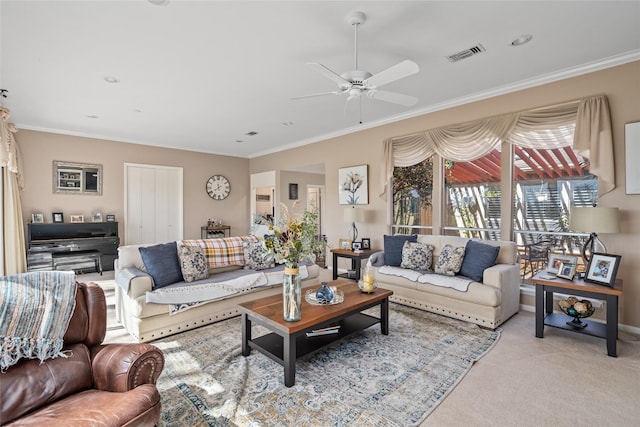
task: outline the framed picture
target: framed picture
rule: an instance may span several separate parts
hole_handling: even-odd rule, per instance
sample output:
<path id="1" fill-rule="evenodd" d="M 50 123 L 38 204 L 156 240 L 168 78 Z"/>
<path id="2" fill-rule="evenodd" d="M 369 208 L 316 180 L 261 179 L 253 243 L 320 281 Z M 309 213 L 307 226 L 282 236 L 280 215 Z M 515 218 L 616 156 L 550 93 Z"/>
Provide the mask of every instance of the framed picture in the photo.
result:
<path id="1" fill-rule="evenodd" d="M 357 205 L 368 204 L 368 165 L 361 165 L 363 166 L 358 166 L 343 168 L 339 168 L 338 184 L 339 182 L 339 203 L 342 205 Z"/>
<path id="2" fill-rule="evenodd" d="M 577 256 L 558 254 L 550 254 L 548 260 L 546 271 L 548 273 L 557 274 L 562 263 L 573 264 L 577 265 L 578 258 Z"/>
<path id="3" fill-rule="evenodd" d="M 370 238 L 362 238 L 362 249 L 366 250 L 371 249 L 371 247 Z"/>
<path id="4" fill-rule="evenodd" d="M 298 200 L 298 184 L 296 183 L 290 183 L 289 186 L 289 200 Z"/>
<path id="5" fill-rule="evenodd" d="M 44 223 L 44 215 L 41 213 L 33 213 L 32 216 L 32 223 L 36 223 L 40 224 Z"/>
<path id="6" fill-rule="evenodd" d="M 270 201 L 270 195 L 268 194 L 256 194 L 256 201 L 266 201 L 266 202 Z"/>
<path id="7" fill-rule="evenodd" d="M 115 215 L 113 214 L 107 214 L 106 217 L 106 222 L 115 222 Z"/>
<path id="8" fill-rule="evenodd" d="M 82 215 L 71 215 L 70 220 L 71 223 L 83 223 L 84 221 L 84 216 Z"/>
<path id="9" fill-rule="evenodd" d="M 52 217 L 53 223 L 63 223 L 64 221 L 63 213 L 61 212 L 54 212 L 53 214 L 52 212 Z"/>
<path id="10" fill-rule="evenodd" d="M 361 251 L 362 247 L 362 243 L 360 242 L 353 242 L 352 245 L 352 250 L 355 251 Z"/>
<path id="11" fill-rule="evenodd" d="M 97 212 L 93 214 L 92 221 L 95 222 L 102 222 L 102 214 L 99 212 Z"/>
<path id="12" fill-rule="evenodd" d="M 339 248 L 342 249 L 351 250 L 351 247 L 352 241 L 348 239 L 339 239 Z"/>
<path id="13" fill-rule="evenodd" d="M 576 264 L 574 263 L 561 262 L 557 271 L 557 277 L 564 278 L 568 280 L 573 280 L 573 278 L 575 274 L 576 268 Z"/>
<path id="14" fill-rule="evenodd" d="M 586 272 L 585 281 L 612 287 L 614 286 L 617 272 L 621 259 L 621 255 L 616 255 L 601 253 L 593 253 Z"/>

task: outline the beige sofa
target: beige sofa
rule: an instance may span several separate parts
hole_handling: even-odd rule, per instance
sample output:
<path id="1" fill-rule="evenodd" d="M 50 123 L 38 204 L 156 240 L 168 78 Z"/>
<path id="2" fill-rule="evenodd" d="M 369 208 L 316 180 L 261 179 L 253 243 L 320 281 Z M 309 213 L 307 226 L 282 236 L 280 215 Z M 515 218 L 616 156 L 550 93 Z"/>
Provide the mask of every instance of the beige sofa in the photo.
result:
<path id="1" fill-rule="evenodd" d="M 486 241 L 475 240 L 493 246 L 499 246 L 499 252 L 494 265 L 484 270 L 481 282 L 467 280 L 468 288 L 464 291 L 442 285 L 438 286 L 428 282 L 442 279 L 436 274 L 421 274 L 412 270 L 404 271 L 399 267 L 389 268 L 384 266 L 384 252 L 375 253 L 369 260 L 369 265 L 375 266 L 375 273 L 378 286 L 394 291 L 393 296 L 389 299 L 395 302 L 451 317 L 475 323 L 482 326 L 494 329 L 507 320 L 519 310 L 520 287 L 519 258 L 515 243 L 507 241 Z M 469 239 L 460 237 L 433 235 L 419 235 L 417 239 L 418 243 L 426 243 L 434 246 L 433 259 L 434 266 L 443 247 L 448 244 L 454 247 L 465 247 Z M 465 277 L 457 277 L 463 285 Z"/>
<path id="2" fill-rule="evenodd" d="M 247 269 L 240 265 L 232 265 L 209 268 L 209 278 L 190 283 L 178 282 L 157 290 L 153 290 L 153 278 L 146 272 L 139 248 L 146 245 L 129 245 L 118 248 L 118 257 L 115 262 L 116 294 L 116 318 L 138 342 L 147 342 L 239 315 L 237 304 L 256 298 L 276 294 L 282 291 L 283 266 L 277 264 L 275 268 L 257 271 Z M 304 287 L 318 284 L 320 266 L 308 264 L 300 267 Z M 171 305 L 166 298 L 173 293 L 180 296 Z M 221 296 L 217 291 L 222 288 L 233 293 Z M 185 296 L 184 292 L 195 288 L 197 292 Z M 206 242 L 213 239 L 205 239 L 191 242 Z M 245 281 L 243 285 L 237 286 L 239 280 Z M 210 298 L 217 298 L 209 301 L 202 301 Z"/>

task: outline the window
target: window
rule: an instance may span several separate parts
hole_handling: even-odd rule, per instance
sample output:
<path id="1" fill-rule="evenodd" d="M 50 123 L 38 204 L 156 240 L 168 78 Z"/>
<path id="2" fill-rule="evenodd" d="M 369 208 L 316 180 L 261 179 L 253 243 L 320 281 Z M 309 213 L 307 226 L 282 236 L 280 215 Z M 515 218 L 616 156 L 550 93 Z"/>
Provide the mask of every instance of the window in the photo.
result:
<path id="1" fill-rule="evenodd" d="M 395 167 L 393 173 L 393 227 L 395 233 L 412 234 L 431 234 L 431 225 L 433 177 L 433 156 L 422 162 L 408 167 Z"/>

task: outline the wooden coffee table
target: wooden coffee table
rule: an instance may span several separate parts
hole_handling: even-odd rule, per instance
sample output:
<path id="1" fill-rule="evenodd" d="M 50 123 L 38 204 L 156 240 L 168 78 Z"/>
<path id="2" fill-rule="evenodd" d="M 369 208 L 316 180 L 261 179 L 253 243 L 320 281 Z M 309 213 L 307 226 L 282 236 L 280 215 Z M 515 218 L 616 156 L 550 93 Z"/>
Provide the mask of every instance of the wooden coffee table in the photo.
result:
<path id="1" fill-rule="evenodd" d="M 303 296 L 301 321 L 287 323 L 283 318 L 282 294 L 276 295 L 238 304 L 242 315 L 242 356 L 248 356 L 252 349 L 256 349 L 284 367 L 284 384 L 288 387 L 295 385 L 295 367 L 296 359 L 328 345 L 337 340 L 363 330 L 379 322 L 382 334 L 388 335 L 388 299 L 394 292 L 379 288 L 374 292 L 369 294 L 361 292 L 357 284 L 349 280 L 341 279 L 327 283 L 344 292 L 344 303 L 329 305 L 313 305 L 306 302 Z M 334 323 L 340 323 L 340 331 L 336 334 L 307 337 L 306 332 L 328 326 Z M 252 327 L 254 323 L 266 327 L 271 333 L 252 339 Z M 380 318 L 361 313 L 362 311 L 380 305 Z M 306 289 L 318 289 L 318 285 Z"/>

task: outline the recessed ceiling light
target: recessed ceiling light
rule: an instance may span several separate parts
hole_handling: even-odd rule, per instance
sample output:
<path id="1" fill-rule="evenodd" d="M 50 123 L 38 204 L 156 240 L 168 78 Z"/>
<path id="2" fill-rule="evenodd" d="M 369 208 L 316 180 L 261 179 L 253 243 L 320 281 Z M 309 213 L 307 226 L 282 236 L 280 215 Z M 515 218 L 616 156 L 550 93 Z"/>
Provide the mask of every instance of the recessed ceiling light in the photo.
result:
<path id="1" fill-rule="evenodd" d="M 104 77 L 104 80 L 109 83 L 116 84 L 114 83 L 119 83 L 120 80 L 116 77 L 111 75 L 108 75 Z"/>
<path id="2" fill-rule="evenodd" d="M 525 34 L 518 37 L 511 42 L 512 47 L 513 46 L 520 46 L 525 44 L 532 40 L 533 36 L 529 34 Z"/>

